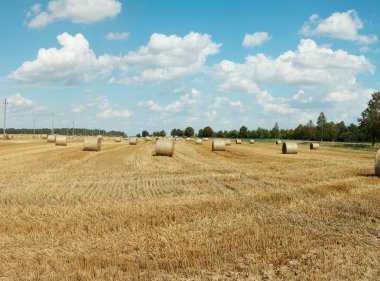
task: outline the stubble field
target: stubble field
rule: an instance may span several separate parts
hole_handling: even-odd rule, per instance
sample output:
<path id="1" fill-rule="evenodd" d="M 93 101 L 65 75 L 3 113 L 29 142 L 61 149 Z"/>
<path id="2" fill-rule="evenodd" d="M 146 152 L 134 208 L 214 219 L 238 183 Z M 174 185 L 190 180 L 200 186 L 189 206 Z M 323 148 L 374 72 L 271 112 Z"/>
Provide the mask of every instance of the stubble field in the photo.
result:
<path id="1" fill-rule="evenodd" d="M 0 280 L 281 280 L 377 280 L 380 275 L 380 178 L 373 176 L 374 152 L 323 147 L 315 152 L 302 145 L 297 155 L 282 155 L 279 145 L 264 143 L 232 145 L 224 152 L 211 152 L 211 141 L 200 145 L 184 141 L 176 141 L 174 157 L 153 157 L 154 143 L 141 141 L 136 146 L 104 140 L 101 152 L 83 152 L 81 140 L 70 141 L 67 147 L 58 147 L 41 140 L 24 142 L 10 141 L 0 143 Z"/>

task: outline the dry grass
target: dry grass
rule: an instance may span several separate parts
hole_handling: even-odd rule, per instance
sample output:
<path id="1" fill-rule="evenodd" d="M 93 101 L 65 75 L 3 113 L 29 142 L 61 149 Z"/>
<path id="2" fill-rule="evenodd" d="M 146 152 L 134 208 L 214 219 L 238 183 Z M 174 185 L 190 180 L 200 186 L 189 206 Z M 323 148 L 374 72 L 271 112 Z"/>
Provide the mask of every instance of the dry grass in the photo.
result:
<path id="1" fill-rule="evenodd" d="M 314 151 L 300 146 L 298 155 L 282 155 L 279 145 L 258 143 L 253 146 L 246 143 L 227 147 L 225 152 L 211 152 L 211 141 L 201 146 L 191 142 L 177 141 L 174 157 L 153 157 L 154 142 L 144 142 L 134 146 L 117 144 L 112 141 L 104 142 L 102 151 L 95 153 L 81 151 L 84 140 L 70 140 L 67 147 L 53 147 L 44 141 L 0 143 L 0 280 L 234 280 L 238 279 L 261 280 L 377 280 L 380 273 L 380 179 L 373 176 L 373 153 L 335 149 Z"/>

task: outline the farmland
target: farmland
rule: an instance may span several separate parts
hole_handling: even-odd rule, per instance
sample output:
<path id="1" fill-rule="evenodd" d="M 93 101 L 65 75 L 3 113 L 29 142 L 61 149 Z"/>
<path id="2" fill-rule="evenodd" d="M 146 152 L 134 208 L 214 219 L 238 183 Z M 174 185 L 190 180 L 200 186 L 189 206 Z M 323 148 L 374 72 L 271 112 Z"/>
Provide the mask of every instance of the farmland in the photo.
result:
<path id="1" fill-rule="evenodd" d="M 280 147 L 273 143 L 233 144 L 224 151 L 211 152 L 211 140 L 198 146 L 192 141 L 176 141 L 174 157 L 154 157 L 154 142 L 141 141 L 136 145 L 128 145 L 128 140 L 117 143 L 111 140 L 104 141 L 100 152 L 82 152 L 83 139 L 69 140 L 68 147 L 58 147 L 41 140 L 0 141 L 0 280 L 120 280 L 143 279 L 168 280 L 234 280 L 239 279 L 262 280 L 375 280 L 380 274 L 380 178 L 373 176 L 374 152 L 342 148 L 322 147 L 314 152 L 305 145 L 300 147 L 297 155 L 282 155 Z"/>

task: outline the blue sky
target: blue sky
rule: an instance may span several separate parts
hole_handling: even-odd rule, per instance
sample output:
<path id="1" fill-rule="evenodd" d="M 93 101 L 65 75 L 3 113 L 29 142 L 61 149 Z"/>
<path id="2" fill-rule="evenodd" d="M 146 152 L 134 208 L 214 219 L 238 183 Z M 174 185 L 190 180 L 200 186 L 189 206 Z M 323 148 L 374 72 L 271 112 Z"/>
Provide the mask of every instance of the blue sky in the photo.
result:
<path id="1" fill-rule="evenodd" d="M 56 114 L 56 127 L 71 126 L 73 119 L 78 127 L 121 130 L 133 135 L 145 129 L 151 131 L 192 126 L 197 129 L 210 125 L 215 130 L 237 128 L 245 124 L 250 130 L 260 127 L 272 128 L 277 121 L 281 128 L 290 128 L 317 118 L 322 110 L 330 121 L 355 122 L 368 101 L 371 92 L 380 88 L 378 69 L 380 62 L 380 1 L 225 1 L 221 0 L 193 1 L 62 0 L 34 1 L 0 1 L 0 33 L 3 39 L 0 48 L 0 98 L 9 100 L 9 127 L 32 127 L 34 117 L 37 127 L 49 127 L 51 111 Z"/>

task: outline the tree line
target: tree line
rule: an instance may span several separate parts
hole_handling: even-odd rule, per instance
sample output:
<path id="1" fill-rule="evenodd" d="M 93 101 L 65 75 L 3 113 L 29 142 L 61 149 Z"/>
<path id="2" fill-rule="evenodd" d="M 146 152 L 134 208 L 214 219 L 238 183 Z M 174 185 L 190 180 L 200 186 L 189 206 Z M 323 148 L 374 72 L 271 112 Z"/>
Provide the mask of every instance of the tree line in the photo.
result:
<path id="1" fill-rule="evenodd" d="M 75 128 L 74 130 L 71 128 L 55 128 L 54 131 L 55 134 L 64 135 L 82 135 L 93 136 L 97 135 L 112 136 L 120 136 L 124 137 L 127 136 L 125 132 L 119 131 L 113 131 L 115 130 L 108 131 L 100 129 Z M 40 128 L 33 130 L 35 129 L 23 128 L 19 129 L 11 128 L 7 128 L 6 131 L 7 134 L 51 134 L 52 132 L 51 128 Z M 3 128 L 0 129 L 0 134 L 3 134 Z"/>
<path id="2" fill-rule="evenodd" d="M 370 141 L 373 146 L 380 137 L 380 92 L 374 92 L 369 102 L 367 107 L 362 113 L 360 118 L 358 118 L 358 124 L 346 124 L 343 121 L 336 123 L 327 120 L 324 112 L 321 112 L 316 121 L 310 120 L 305 124 L 300 124 L 294 129 L 280 129 L 277 121 L 271 130 L 259 127 L 255 130 L 250 130 L 245 126 L 241 126 L 239 130 L 223 130 L 215 131 L 209 126 L 202 128 L 196 133 L 192 127 L 188 127 L 184 129 L 175 128 L 171 130 L 170 136 L 187 137 L 206 137 L 231 138 L 270 139 L 268 138 L 281 139 L 319 141 L 359 142 Z M 161 131 L 153 132 L 153 136 L 166 136 L 166 132 L 163 130 Z M 144 129 L 141 136 L 146 136 L 150 133 Z"/>
<path id="3" fill-rule="evenodd" d="M 239 130 L 223 130 L 215 131 L 209 126 L 200 129 L 196 133 L 193 127 L 189 126 L 184 129 L 173 128 L 169 134 L 174 137 L 202 137 L 235 138 L 266 139 L 272 138 L 279 139 L 321 141 L 358 142 L 371 141 L 373 146 L 380 138 L 380 92 L 374 92 L 366 108 L 358 119 L 358 124 L 346 124 L 342 121 L 337 123 L 328 120 L 323 112 L 320 113 L 316 121 L 310 120 L 305 124 L 300 124 L 294 129 L 280 129 L 279 124 L 276 122 L 271 130 L 259 127 L 255 130 L 250 130 L 245 126 L 241 126 Z M 97 129 L 76 128 L 74 132 L 72 128 L 58 128 L 53 131 L 58 134 L 70 135 L 74 133 L 78 135 L 94 135 L 117 136 L 127 137 L 127 133 L 120 131 L 108 131 Z M 10 128 L 6 130 L 6 134 L 34 134 L 34 129 L 25 128 L 21 129 Z M 163 137 L 167 136 L 165 130 L 155 131 L 150 134 L 147 130 L 143 130 L 141 134 L 135 135 L 138 137 L 144 137 L 148 136 Z M 52 129 L 44 128 L 42 129 L 35 129 L 36 134 L 50 134 Z M 3 134 L 3 129 L 0 129 L 0 133 Z"/>

